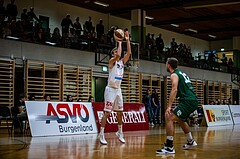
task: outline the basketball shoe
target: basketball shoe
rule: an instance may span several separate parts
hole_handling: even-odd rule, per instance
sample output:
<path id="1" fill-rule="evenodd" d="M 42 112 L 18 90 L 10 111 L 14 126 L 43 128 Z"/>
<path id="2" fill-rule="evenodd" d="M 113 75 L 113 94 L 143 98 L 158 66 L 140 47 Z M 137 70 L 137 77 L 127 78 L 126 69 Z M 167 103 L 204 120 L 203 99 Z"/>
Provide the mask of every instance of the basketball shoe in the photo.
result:
<path id="1" fill-rule="evenodd" d="M 159 154 L 175 154 L 175 150 L 173 145 L 172 147 L 166 146 L 166 144 L 164 144 L 164 147 L 158 150 L 156 150 L 156 153 Z"/>
<path id="2" fill-rule="evenodd" d="M 107 145 L 107 141 L 105 139 L 104 134 L 99 133 L 101 134 L 99 134 L 100 139 L 100 143 L 103 145 Z"/>
<path id="3" fill-rule="evenodd" d="M 189 149 L 191 147 L 197 146 L 197 144 L 195 140 L 193 138 L 191 141 L 187 141 L 187 143 L 183 145 L 183 149 Z"/>
<path id="4" fill-rule="evenodd" d="M 120 142 L 125 143 L 125 140 L 123 136 L 123 133 L 121 133 L 118 131 L 117 130 L 116 134 L 118 137 Z"/>

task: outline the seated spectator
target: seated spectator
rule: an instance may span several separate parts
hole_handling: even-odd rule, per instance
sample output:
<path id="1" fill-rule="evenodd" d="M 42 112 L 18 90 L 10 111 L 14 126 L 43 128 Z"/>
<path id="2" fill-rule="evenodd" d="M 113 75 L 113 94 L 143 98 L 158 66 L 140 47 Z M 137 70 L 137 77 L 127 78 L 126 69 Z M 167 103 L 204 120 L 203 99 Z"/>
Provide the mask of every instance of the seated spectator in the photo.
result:
<path id="1" fill-rule="evenodd" d="M 61 46 L 62 42 L 62 38 L 60 34 L 60 31 L 58 27 L 56 27 L 53 32 L 52 35 L 51 40 L 54 44 L 55 42 L 57 46 Z"/>
<path id="2" fill-rule="evenodd" d="M 45 42 L 45 35 L 42 28 L 39 28 L 35 34 L 35 39 L 37 43 L 39 43 L 44 44 Z"/>
<path id="3" fill-rule="evenodd" d="M 194 112 L 190 114 L 188 121 L 189 126 L 198 126 L 199 125 L 198 120 L 198 112 L 196 109 Z"/>
<path id="4" fill-rule="evenodd" d="M 30 94 L 28 100 L 31 101 L 35 101 L 35 95 L 34 94 Z"/>
<path id="5" fill-rule="evenodd" d="M 75 44 L 78 43 L 78 37 L 74 29 L 72 28 L 70 28 L 69 38 L 71 42 L 71 43 Z"/>
<path id="6" fill-rule="evenodd" d="M 20 94 L 19 97 L 19 99 L 14 106 L 13 112 L 12 113 L 15 117 L 15 114 L 18 120 L 20 125 L 17 126 L 20 126 L 21 132 L 23 132 L 22 130 L 24 129 L 25 125 L 25 121 L 28 119 L 27 114 L 25 102 L 27 99 L 27 97 L 22 94 Z M 14 126 L 16 124 L 15 122 Z"/>
<path id="7" fill-rule="evenodd" d="M 3 27 L 2 30 L 2 37 L 5 38 L 8 36 L 10 36 L 12 33 L 9 27 L 10 27 L 10 24 L 7 22 L 6 22 Z"/>
<path id="8" fill-rule="evenodd" d="M 51 100 L 51 96 L 49 95 L 45 95 L 44 98 L 45 101 L 50 101 Z"/>
<path id="9" fill-rule="evenodd" d="M 73 99 L 71 95 L 67 95 L 66 103 L 67 102 L 73 102 Z"/>
<path id="10" fill-rule="evenodd" d="M 94 98 L 91 94 L 88 99 L 88 102 L 94 102 Z"/>
<path id="11" fill-rule="evenodd" d="M 220 105 L 221 103 L 220 99 L 216 99 L 215 104 L 216 105 Z"/>

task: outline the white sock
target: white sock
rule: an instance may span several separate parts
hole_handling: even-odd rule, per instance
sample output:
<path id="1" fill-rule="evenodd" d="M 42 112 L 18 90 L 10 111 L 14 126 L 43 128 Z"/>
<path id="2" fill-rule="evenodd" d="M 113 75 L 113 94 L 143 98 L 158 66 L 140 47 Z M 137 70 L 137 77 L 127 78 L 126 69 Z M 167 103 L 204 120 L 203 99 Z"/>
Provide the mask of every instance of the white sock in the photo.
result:
<path id="1" fill-rule="evenodd" d="M 100 129 L 100 134 L 104 134 L 104 129 L 106 128 L 102 127 Z"/>
<path id="2" fill-rule="evenodd" d="M 190 132 L 186 134 L 187 141 L 191 141 L 193 138 L 191 132 Z"/>
<path id="3" fill-rule="evenodd" d="M 119 133 L 122 133 L 122 125 L 118 125 L 118 129 Z"/>
<path id="4" fill-rule="evenodd" d="M 173 141 L 173 138 L 175 137 L 171 136 L 167 136 L 167 140 L 169 140 Z"/>

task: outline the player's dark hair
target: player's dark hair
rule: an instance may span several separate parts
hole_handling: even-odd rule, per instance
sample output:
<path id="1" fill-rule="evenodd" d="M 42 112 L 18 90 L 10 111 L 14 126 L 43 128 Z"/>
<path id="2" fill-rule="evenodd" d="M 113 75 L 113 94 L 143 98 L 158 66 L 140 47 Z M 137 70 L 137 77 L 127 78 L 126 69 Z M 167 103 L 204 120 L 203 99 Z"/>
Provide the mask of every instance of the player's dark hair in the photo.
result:
<path id="1" fill-rule="evenodd" d="M 167 59 L 167 64 L 168 64 L 174 69 L 176 69 L 178 66 L 178 60 L 176 58 L 172 57 Z"/>

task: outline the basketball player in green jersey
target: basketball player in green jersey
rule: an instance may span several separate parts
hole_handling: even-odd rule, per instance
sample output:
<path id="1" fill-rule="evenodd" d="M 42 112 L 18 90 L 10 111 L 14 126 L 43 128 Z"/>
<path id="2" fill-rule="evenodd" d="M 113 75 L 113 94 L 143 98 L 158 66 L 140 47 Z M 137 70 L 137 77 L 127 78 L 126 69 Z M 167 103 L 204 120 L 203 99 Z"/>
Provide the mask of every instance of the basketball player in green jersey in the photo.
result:
<path id="1" fill-rule="evenodd" d="M 177 68 L 178 64 L 178 60 L 175 58 L 168 58 L 166 64 L 167 71 L 171 74 L 170 77 L 172 85 L 172 87 L 168 104 L 165 113 L 166 131 L 167 137 L 166 142 L 164 145 L 164 147 L 156 151 L 157 154 L 174 154 L 175 150 L 173 145 L 174 127 L 174 121 L 177 121 L 178 123 L 181 127 L 185 134 L 187 139 L 187 143 L 183 146 L 183 149 L 187 149 L 192 146 L 197 146 L 197 144 L 193 138 L 188 124 L 187 123 L 187 119 L 192 112 L 193 112 L 197 109 L 198 105 L 198 100 L 190 80 L 188 76 Z M 176 108 L 172 109 L 172 105 L 174 100 L 177 96 L 179 99 L 179 103 Z"/>

